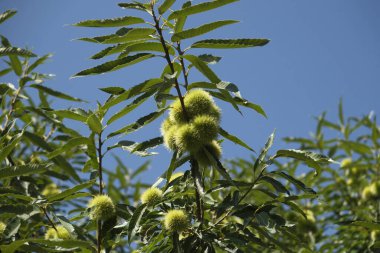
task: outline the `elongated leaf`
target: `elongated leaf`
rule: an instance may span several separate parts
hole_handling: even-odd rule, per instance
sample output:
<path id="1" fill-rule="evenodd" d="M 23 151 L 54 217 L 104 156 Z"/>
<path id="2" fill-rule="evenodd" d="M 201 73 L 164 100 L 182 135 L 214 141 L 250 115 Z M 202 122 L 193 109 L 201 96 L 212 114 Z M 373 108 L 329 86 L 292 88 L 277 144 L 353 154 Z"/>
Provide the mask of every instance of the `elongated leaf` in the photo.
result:
<path id="1" fill-rule="evenodd" d="M 184 55 L 183 58 L 184 58 L 190 62 L 206 77 L 213 83 L 218 83 L 221 81 L 213 71 L 208 67 L 206 63 L 201 60 L 196 56 L 192 55 Z"/>
<path id="2" fill-rule="evenodd" d="M 270 172 L 276 175 L 280 176 L 285 179 L 292 183 L 299 189 L 305 192 L 305 193 L 316 194 L 316 192 L 311 188 L 306 187 L 306 185 L 302 182 L 293 177 L 286 173 L 282 171 L 280 172 Z"/>
<path id="3" fill-rule="evenodd" d="M 139 226 L 140 221 L 147 207 L 147 205 L 145 204 L 141 204 L 143 205 L 138 206 L 134 212 L 129 222 L 128 229 L 128 241 L 130 244 Z"/>
<path id="4" fill-rule="evenodd" d="M 153 35 L 156 31 L 155 29 L 149 28 L 130 28 L 126 34 L 119 36 L 113 36 L 101 42 L 104 44 L 108 44 L 123 43 L 134 41 L 144 40 L 148 40 L 152 38 L 151 35 Z"/>
<path id="5" fill-rule="evenodd" d="M 219 132 L 222 136 L 236 144 L 237 144 L 253 152 L 256 152 L 244 142 L 237 137 L 228 133 L 228 132 L 221 128 L 219 128 Z"/>
<path id="6" fill-rule="evenodd" d="M 42 64 L 53 55 L 49 54 L 46 54 L 48 55 L 45 55 L 41 57 L 40 57 L 33 63 L 27 67 L 26 72 L 28 74 L 37 67 Z"/>
<path id="7" fill-rule="evenodd" d="M 70 110 L 57 110 L 53 111 L 48 111 L 49 114 L 54 114 L 61 118 L 66 118 L 78 121 L 83 122 L 85 123 L 87 120 L 87 116 L 79 113 L 78 111 Z"/>
<path id="8" fill-rule="evenodd" d="M 157 137 L 146 141 L 142 142 L 135 146 L 133 150 L 131 151 L 132 153 L 136 152 L 147 151 L 145 150 L 150 149 L 158 146 L 162 144 L 163 144 L 163 138 L 161 137 Z"/>
<path id="9" fill-rule="evenodd" d="M 261 177 L 260 177 L 259 181 L 263 181 L 267 182 L 273 186 L 278 192 L 283 193 L 288 193 L 286 194 L 290 195 L 289 191 L 286 188 L 282 183 L 278 181 L 271 177 L 267 176 L 263 176 Z"/>
<path id="10" fill-rule="evenodd" d="M 0 150 L 0 162 L 2 161 L 9 155 L 19 142 L 21 140 L 23 133 L 20 133 L 13 137 L 13 139 L 7 145 Z"/>
<path id="11" fill-rule="evenodd" d="M 110 87 L 100 88 L 101 91 L 102 89 L 102 91 L 112 95 L 119 95 L 126 91 L 125 89 L 121 87 L 112 86 Z"/>
<path id="12" fill-rule="evenodd" d="M 175 23 L 174 32 L 176 32 L 177 33 L 182 31 L 187 18 L 187 16 L 183 16 L 178 18 L 177 18 Z M 192 4 L 192 2 L 190 0 L 186 2 L 182 5 L 182 10 L 191 6 Z"/>
<path id="13" fill-rule="evenodd" d="M 258 157 L 255 162 L 253 168 L 254 172 L 256 172 L 259 167 L 260 166 L 262 165 L 267 155 L 267 153 L 272 145 L 273 145 L 275 134 L 275 132 L 273 132 L 269 137 L 263 149 Z"/>
<path id="14" fill-rule="evenodd" d="M 36 57 L 36 55 L 30 51 L 23 49 L 15 47 L 0 47 L 0 56 L 13 56 L 30 57 Z"/>
<path id="15" fill-rule="evenodd" d="M 160 15 L 164 14 L 175 2 L 177 0 L 166 0 L 159 6 L 158 10 Z"/>
<path id="16" fill-rule="evenodd" d="M 52 96 L 67 100 L 72 101 L 79 101 L 83 102 L 83 100 L 79 99 L 58 91 L 56 91 L 50 88 L 41 85 L 35 84 L 33 84 L 29 86 L 31 87 L 44 92 Z"/>
<path id="17" fill-rule="evenodd" d="M 145 4 L 143 4 L 135 2 L 136 3 L 119 3 L 118 6 L 124 9 L 132 9 L 146 11 L 148 6 Z"/>
<path id="18" fill-rule="evenodd" d="M 238 1 L 239 0 L 214 0 L 216 1 L 202 3 L 192 6 L 176 11 L 175 11 L 169 15 L 168 20 L 177 19 L 181 17 L 183 17 L 199 13 L 214 9 L 225 5 L 228 4 Z"/>
<path id="19" fill-rule="evenodd" d="M 119 142 L 115 145 L 108 148 L 108 150 L 115 148 L 120 147 L 124 150 L 126 150 L 136 155 L 143 157 L 150 156 L 158 154 L 159 153 L 153 152 L 149 152 L 145 150 L 138 151 L 137 152 L 136 147 L 140 145 L 140 143 L 132 141 L 125 140 Z"/>
<path id="20" fill-rule="evenodd" d="M 155 91 L 148 91 L 134 100 L 134 101 L 126 106 L 118 112 L 111 117 L 107 122 L 107 126 L 108 125 L 119 119 L 135 109 L 142 104 L 149 98 L 153 95 Z"/>
<path id="21" fill-rule="evenodd" d="M 4 22 L 5 21 L 10 18 L 18 12 L 14 10 L 6 10 L 6 11 L 0 14 L 0 24 Z"/>
<path id="22" fill-rule="evenodd" d="M 144 82 L 134 86 L 131 88 L 125 91 L 121 94 L 120 95 L 109 100 L 105 103 L 103 107 L 104 109 L 108 109 L 128 99 L 138 95 L 151 89 L 157 88 L 157 89 L 161 87 L 164 81 L 163 79 L 155 78 L 156 79 L 151 79 L 144 81 Z"/>
<path id="23" fill-rule="evenodd" d="M 61 156 L 57 156 L 52 159 L 52 160 L 56 165 L 64 170 L 77 181 L 81 181 L 78 175 L 75 170 L 66 159 Z M 53 152 L 53 148 L 41 137 L 33 133 L 26 131 L 25 131 L 23 136 L 30 140 L 33 144 L 49 152 Z"/>
<path id="24" fill-rule="evenodd" d="M 103 74 L 104 73 L 114 71 L 118 69 L 126 67 L 137 63 L 155 56 L 152 54 L 145 53 L 141 53 L 131 56 L 129 56 L 115 60 L 107 62 L 92 68 L 84 70 L 74 75 L 73 77 L 77 77 L 91 75 Z"/>
<path id="25" fill-rule="evenodd" d="M 341 145 L 345 148 L 349 150 L 352 150 L 360 154 L 371 154 L 372 152 L 370 147 L 362 143 L 358 142 L 351 141 L 341 140 Z"/>
<path id="26" fill-rule="evenodd" d="M 322 164 L 326 164 L 334 161 L 323 155 L 318 154 L 308 151 L 290 149 L 288 150 L 279 150 L 274 157 L 274 158 L 281 157 L 285 157 L 294 158 L 301 161 L 305 162 L 308 166 L 315 169 L 316 171 L 316 175 L 320 173 L 321 169 L 320 165 Z"/>
<path id="27" fill-rule="evenodd" d="M 87 20 L 76 23 L 74 26 L 87 27 L 115 27 L 126 26 L 134 24 L 144 23 L 144 19 L 138 17 L 124 16 L 125 17 L 120 17 L 109 19 L 91 20 Z"/>
<path id="28" fill-rule="evenodd" d="M 108 47 L 102 50 L 89 58 L 93 59 L 100 59 L 106 56 L 122 52 L 124 49 L 130 45 L 130 43 L 122 43 L 124 44 L 120 44 L 113 46 Z M 131 42 L 134 43 L 136 42 Z"/>
<path id="29" fill-rule="evenodd" d="M 203 61 L 207 63 L 208 64 L 215 64 L 219 62 L 222 58 L 220 57 L 209 54 L 201 54 L 203 55 L 199 55 L 198 58 Z"/>
<path id="30" fill-rule="evenodd" d="M 89 143 L 89 139 L 86 137 L 75 137 L 77 138 L 73 138 L 66 142 L 64 145 L 57 149 L 47 155 L 48 158 L 51 159 L 56 156 L 68 151 L 74 148 L 75 147 L 82 145 L 88 145 Z"/>
<path id="31" fill-rule="evenodd" d="M 52 247 L 56 247 L 55 246 L 66 249 L 71 249 L 76 248 L 87 249 L 90 251 L 88 252 L 96 253 L 95 249 L 91 243 L 87 241 L 83 241 L 70 239 L 60 240 L 55 240 L 33 239 L 26 239 L 24 240 L 17 240 L 7 245 L 1 245 L 0 248 L 2 252 L 7 253 L 13 253 L 17 250 L 22 246 L 23 249 L 27 251 L 24 252 L 35 252 L 35 250 L 33 250 L 33 244 L 37 244 L 44 245 Z M 42 251 L 45 252 L 47 251 Z"/>
<path id="32" fill-rule="evenodd" d="M 159 117 L 164 113 L 167 108 L 164 108 L 149 114 L 143 117 L 138 119 L 137 121 L 122 128 L 108 135 L 107 138 L 122 134 L 128 134 L 133 132 L 141 128 L 147 124 L 148 124 Z"/>
<path id="33" fill-rule="evenodd" d="M 380 231 L 380 223 L 377 223 L 365 221 L 344 221 L 339 223 L 343 225 L 354 226 L 358 226 L 367 228 L 371 230 L 376 230 Z"/>
<path id="34" fill-rule="evenodd" d="M 209 40 L 204 40 L 196 42 L 190 46 L 193 48 L 204 48 L 221 49 L 242 48 L 261 46 L 263 46 L 267 44 L 270 40 L 266 39 L 207 39 Z"/>
<path id="35" fill-rule="evenodd" d="M 47 171 L 47 169 L 53 164 L 49 163 L 46 163 L 42 164 L 30 164 L 13 166 L 0 169 L 0 179 L 12 177 L 21 176 L 40 173 Z"/>
<path id="36" fill-rule="evenodd" d="M 218 21 L 202 25 L 198 27 L 186 30 L 176 33 L 174 33 L 171 39 L 171 41 L 175 42 L 194 37 L 204 34 L 219 28 L 226 25 L 233 24 L 238 22 L 240 21 L 232 20 L 225 20 L 221 21 Z"/>
<path id="37" fill-rule="evenodd" d="M 90 187 L 95 184 L 95 180 L 91 180 L 91 181 L 86 182 L 75 186 L 60 193 L 47 197 L 47 199 L 50 203 L 54 202 L 59 201 L 69 196 L 74 194 L 83 189 L 89 188 Z"/>
<path id="38" fill-rule="evenodd" d="M 87 118 L 87 119 L 86 123 L 93 132 L 99 134 L 103 131 L 103 127 L 101 122 L 100 120 L 95 113 L 91 115 Z"/>
<path id="39" fill-rule="evenodd" d="M 163 47 L 161 43 L 155 42 L 142 42 L 138 43 L 132 44 L 126 47 L 120 55 L 120 57 L 123 57 L 127 55 L 131 52 L 135 52 L 148 51 L 160 52 L 164 53 L 165 52 Z M 167 45 L 167 46 L 169 53 L 169 54 L 174 55 L 175 53 L 175 51 L 171 46 Z"/>

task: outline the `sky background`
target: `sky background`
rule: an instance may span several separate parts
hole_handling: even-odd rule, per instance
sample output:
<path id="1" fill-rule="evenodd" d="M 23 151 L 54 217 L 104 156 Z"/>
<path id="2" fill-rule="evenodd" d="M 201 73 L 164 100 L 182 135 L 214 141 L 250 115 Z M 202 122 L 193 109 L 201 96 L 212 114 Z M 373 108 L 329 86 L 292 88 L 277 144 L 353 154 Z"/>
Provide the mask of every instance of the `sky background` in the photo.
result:
<path id="1" fill-rule="evenodd" d="M 268 115 L 268 120 L 250 110 L 243 109 L 243 117 L 222 101 L 217 101 L 223 110 L 222 127 L 244 140 L 258 152 L 275 128 L 277 136 L 273 150 L 293 147 L 280 139 L 286 136 L 307 136 L 315 127 L 314 117 L 327 110 L 329 119 L 337 121 L 337 107 L 339 99 L 343 98 L 346 115 L 360 116 L 380 109 L 380 14 L 380 0 L 359 1 L 355 0 L 322 0 L 316 1 L 294 0 L 242 0 L 212 12 L 190 16 L 186 28 L 222 19 L 238 19 L 240 23 L 220 29 L 185 43 L 207 38 L 268 38 L 272 41 L 264 47 L 232 50 L 213 50 L 207 52 L 224 58 L 212 67 L 222 80 L 233 82 L 238 85 L 243 97 L 262 106 Z M 69 79 L 76 72 L 105 62 L 88 58 L 106 46 L 78 41 L 72 39 L 113 33 L 116 29 L 81 28 L 68 25 L 83 20 L 140 15 L 137 11 L 120 9 L 116 4 L 120 1 L 82 0 L 55 1 L 51 0 L 0 0 L 1 13 L 10 8 L 18 10 L 18 14 L 0 26 L 0 33 L 8 37 L 12 44 L 22 47 L 27 46 L 39 55 L 54 53 L 53 59 L 38 69 L 42 73 L 54 73 L 56 77 L 44 85 L 90 101 L 89 105 L 55 101 L 52 108 L 83 107 L 94 110 L 97 101 L 105 102 L 106 97 L 98 88 L 112 86 L 130 87 L 150 78 L 159 76 L 164 66 L 162 59 L 149 60 L 131 67 L 102 75 Z M 149 172 L 142 176 L 143 181 L 152 182 L 169 166 L 170 153 L 163 148 L 158 148 L 159 156 L 153 157 Z M 150 126 L 131 135 L 111 140 L 110 145 L 122 140 L 142 141 L 158 136 L 161 119 Z M 117 121 L 110 131 L 118 129 L 155 110 L 154 104 L 150 102 L 124 118 Z M 250 152 L 238 146 L 224 142 L 224 158 L 249 157 Z M 121 150 L 116 152 L 130 169 L 135 169 L 148 158 L 140 158 Z M 111 170 L 115 163 L 111 158 L 106 158 L 106 166 Z M 200 81 L 203 77 L 194 72 L 190 81 Z M 85 126 L 74 124 L 82 133 L 89 133 Z M 15 82 L 11 77 L 1 77 L 1 82 Z M 198 50 L 191 53 L 200 54 L 207 51 Z M 110 115 L 120 109 L 121 105 L 111 111 Z M 104 59 L 112 60 L 115 56 Z"/>

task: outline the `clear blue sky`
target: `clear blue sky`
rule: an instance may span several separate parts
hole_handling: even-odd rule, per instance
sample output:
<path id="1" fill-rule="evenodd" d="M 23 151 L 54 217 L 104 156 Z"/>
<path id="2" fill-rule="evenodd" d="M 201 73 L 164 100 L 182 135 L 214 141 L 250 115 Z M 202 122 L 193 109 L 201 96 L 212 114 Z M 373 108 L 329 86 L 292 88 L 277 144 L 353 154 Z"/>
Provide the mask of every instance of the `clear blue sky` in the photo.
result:
<path id="1" fill-rule="evenodd" d="M 258 37 L 271 39 L 271 43 L 264 47 L 229 51 L 215 50 L 211 53 L 223 57 L 222 61 L 213 68 L 223 80 L 234 82 L 238 85 L 244 97 L 253 102 L 262 105 L 269 117 L 267 120 L 252 111 L 244 110 L 243 117 L 224 104 L 220 102 L 223 112 L 222 126 L 232 133 L 240 136 L 256 150 L 260 149 L 273 129 L 277 128 L 277 140 L 274 148 L 290 148 L 279 139 L 286 136 L 306 136 L 316 126 L 313 117 L 326 110 L 331 118 L 335 120 L 339 98 L 343 97 L 346 114 L 361 116 L 373 110 L 378 112 L 380 108 L 380 14 L 380 1 L 376 0 L 361 1 L 355 0 L 323 0 L 315 1 L 293 0 L 242 0 L 205 15 L 200 14 L 188 19 L 187 28 L 208 22 L 224 19 L 237 19 L 242 22 L 216 31 L 199 38 L 229 38 Z M 103 48 L 99 45 L 72 40 L 76 38 L 111 33 L 112 29 L 105 30 L 67 26 L 80 20 L 106 18 L 138 14 L 138 12 L 122 10 L 116 4 L 120 1 L 82 0 L 53 1 L 49 0 L 1 0 L 0 5 L 1 10 L 12 8 L 18 10 L 18 14 L 0 27 L 0 33 L 6 35 L 14 45 L 32 47 L 37 54 L 41 55 L 51 52 L 54 56 L 51 61 L 39 69 L 44 72 L 56 74 L 56 78 L 45 84 L 55 88 L 92 102 L 85 108 L 95 108 L 96 100 L 104 101 L 105 97 L 97 88 L 109 86 L 121 86 L 126 88 L 159 74 L 163 66 L 158 60 L 99 76 L 69 79 L 71 75 L 83 69 L 97 65 L 100 61 L 89 60 L 89 57 Z M 162 148 L 157 149 L 164 156 L 152 157 L 153 162 L 146 180 L 151 181 L 165 170 L 169 163 L 169 152 Z M 140 141 L 159 135 L 159 121 L 148 128 L 115 141 L 126 139 Z M 154 104 L 150 103 L 116 124 L 114 130 L 132 122 L 140 116 L 154 110 Z M 248 157 L 249 152 L 231 143 L 223 146 L 226 159 L 237 156 Z M 122 152 L 116 152 L 121 155 L 127 166 L 134 169 L 147 158 L 138 158 Z M 58 101 L 54 103 L 55 108 L 64 108 L 68 106 L 80 107 Z M 111 168 L 114 162 L 106 160 Z M 201 77 L 196 74 L 194 81 Z"/>

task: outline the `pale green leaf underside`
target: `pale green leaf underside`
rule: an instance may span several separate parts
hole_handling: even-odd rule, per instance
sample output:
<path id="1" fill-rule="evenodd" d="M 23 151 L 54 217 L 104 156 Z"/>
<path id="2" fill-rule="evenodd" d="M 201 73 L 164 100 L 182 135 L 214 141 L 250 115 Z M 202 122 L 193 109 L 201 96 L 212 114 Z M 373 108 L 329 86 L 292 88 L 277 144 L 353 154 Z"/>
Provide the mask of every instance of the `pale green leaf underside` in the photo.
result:
<path id="1" fill-rule="evenodd" d="M 144 19 L 137 17 L 125 16 L 123 17 L 119 17 L 111 19 L 107 19 L 89 20 L 82 21 L 75 24 L 74 25 L 74 26 L 87 27 L 117 27 L 130 25 L 134 24 L 145 23 Z"/>
<path id="2" fill-rule="evenodd" d="M 182 31 L 183 32 L 176 33 L 172 36 L 171 40 L 174 42 L 198 36 L 207 33 L 223 26 L 225 26 L 231 24 L 237 23 L 240 21 L 232 20 L 224 20 L 222 21 L 218 21 L 206 24 L 203 25 L 198 27 Z"/>
<path id="3" fill-rule="evenodd" d="M 168 20 L 177 19 L 181 17 L 185 17 L 191 15 L 204 12 L 210 10 L 238 1 L 239 0 L 214 0 L 216 1 L 207 2 L 195 5 L 176 11 L 175 11 L 169 15 Z"/>

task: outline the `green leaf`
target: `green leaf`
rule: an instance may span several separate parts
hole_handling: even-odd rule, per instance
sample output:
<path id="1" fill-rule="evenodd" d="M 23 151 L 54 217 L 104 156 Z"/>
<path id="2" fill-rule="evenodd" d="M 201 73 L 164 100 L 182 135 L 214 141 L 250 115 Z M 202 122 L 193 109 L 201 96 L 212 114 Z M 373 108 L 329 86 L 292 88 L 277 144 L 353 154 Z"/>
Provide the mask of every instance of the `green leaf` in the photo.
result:
<path id="1" fill-rule="evenodd" d="M 42 64 L 53 55 L 49 54 L 46 54 L 48 55 L 45 55 L 39 58 L 33 63 L 26 68 L 26 73 L 28 74 L 37 67 Z"/>
<path id="2" fill-rule="evenodd" d="M 338 223 L 342 225 L 354 226 L 358 226 L 370 229 L 371 230 L 375 230 L 380 231 L 380 223 L 371 222 L 365 221 L 345 221 Z"/>
<path id="3" fill-rule="evenodd" d="M 35 251 L 31 249 L 34 243 L 35 244 L 39 244 L 48 246 L 53 247 L 59 247 L 65 249 L 81 248 L 82 249 L 89 249 L 89 251 L 81 251 L 84 252 L 91 252 L 95 253 L 96 251 L 92 244 L 90 242 L 70 239 L 60 240 L 55 240 L 33 239 L 26 239 L 24 240 L 17 240 L 7 245 L 1 245 L 0 248 L 2 252 L 7 253 L 13 253 L 22 246 L 23 250 L 28 250 L 24 252 L 33 252 Z M 53 251 L 51 252 L 55 252 L 57 251 Z"/>
<path id="4" fill-rule="evenodd" d="M 134 52 L 149 51 L 166 53 L 161 43 L 155 42 L 138 42 L 140 43 L 135 43 L 127 46 L 122 52 L 119 57 L 123 57 L 128 55 L 129 53 Z M 175 55 L 175 51 L 171 46 L 167 45 L 168 50 L 170 55 Z"/>
<path id="5" fill-rule="evenodd" d="M 306 185 L 302 182 L 298 180 L 286 173 L 282 171 L 276 171 L 274 172 L 270 172 L 276 175 L 280 176 L 285 179 L 292 183 L 299 189 L 305 192 L 305 193 L 316 194 L 316 192 L 311 188 L 306 187 Z"/>
<path id="6" fill-rule="evenodd" d="M 0 14 L 0 24 L 4 22 L 5 21 L 10 18 L 18 12 L 14 10 L 6 10 L 6 11 Z"/>
<path id="7" fill-rule="evenodd" d="M 67 160 L 61 156 L 57 156 L 52 159 L 52 160 L 56 165 L 64 170 L 77 181 L 79 182 L 81 181 L 75 170 Z M 30 140 L 33 144 L 49 152 L 53 152 L 53 148 L 41 137 L 33 133 L 26 131 L 25 131 L 23 136 Z"/>
<path id="8" fill-rule="evenodd" d="M 228 132 L 221 128 L 219 128 L 219 133 L 225 138 L 233 142 L 234 143 L 239 145 L 253 152 L 256 152 L 244 142 L 237 137 L 228 133 Z"/>
<path id="9" fill-rule="evenodd" d="M 119 95 L 126 91 L 124 88 L 113 86 L 110 87 L 100 88 L 101 91 L 102 89 L 102 91 L 112 95 Z"/>
<path id="10" fill-rule="evenodd" d="M 220 57 L 209 54 L 201 54 L 203 55 L 199 55 L 198 58 L 203 61 L 207 63 L 208 64 L 215 64 L 219 62 L 222 58 Z"/>
<path id="11" fill-rule="evenodd" d="M 52 158 L 57 156 L 74 148 L 75 147 L 82 145 L 88 145 L 89 143 L 89 139 L 86 137 L 75 137 L 77 138 L 73 138 L 68 141 L 62 146 L 60 148 L 56 149 L 52 152 L 48 154 L 47 153 L 47 158 L 52 159 Z"/>
<path id="12" fill-rule="evenodd" d="M 109 125 L 115 121 L 126 115 L 130 112 L 132 111 L 142 104 L 149 98 L 153 95 L 155 91 L 148 91 L 134 100 L 134 101 L 126 106 L 118 112 L 113 115 L 107 122 L 107 125 Z"/>
<path id="13" fill-rule="evenodd" d="M 115 60 L 107 62 L 89 69 L 84 70 L 74 75 L 73 77 L 77 77 L 91 75 L 103 74 L 104 73 L 109 72 L 132 65 L 147 59 L 154 57 L 154 55 L 153 54 L 145 53 L 141 53 L 131 56 L 129 56 Z"/>
<path id="14" fill-rule="evenodd" d="M 213 71 L 208 67 L 206 63 L 201 60 L 196 56 L 192 55 L 184 55 L 183 58 L 184 58 L 190 62 L 206 77 L 213 83 L 218 83 L 221 81 Z"/>
<path id="15" fill-rule="evenodd" d="M 124 9 L 132 9 L 146 11 L 147 9 L 146 5 L 136 2 L 134 3 L 119 3 L 118 6 Z"/>
<path id="16" fill-rule="evenodd" d="M 276 190 L 277 191 L 281 193 L 288 193 L 286 194 L 290 195 L 290 193 L 283 184 L 273 178 L 268 176 L 263 176 L 261 177 L 260 177 L 259 181 L 264 181 L 272 185 Z"/>
<path id="17" fill-rule="evenodd" d="M 0 57 L 3 56 L 13 56 L 30 57 L 36 57 L 36 55 L 30 51 L 23 49 L 15 47 L 0 47 Z"/>
<path id="18" fill-rule="evenodd" d="M 176 19 L 174 30 L 175 33 L 177 33 L 182 31 L 187 18 L 187 16 L 182 16 L 184 17 L 178 17 L 180 18 Z M 185 2 L 182 6 L 182 10 L 191 6 L 192 4 L 192 2 L 190 1 Z"/>
<path id="19" fill-rule="evenodd" d="M 9 155 L 19 142 L 21 140 L 23 133 L 23 132 L 14 136 L 11 140 L 6 146 L 1 148 L 0 153 L 0 162 L 4 160 Z"/>
<path id="20" fill-rule="evenodd" d="M 134 212 L 129 222 L 128 229 L 128 240 L 129 244 L 130 244 L 135 234 L 138 229 L 140 221 L 144 213 L 147 208 L 147 205 L 145 204 L 141 204 L 143 205 L 138 206 Z"/>
<path id="21" fill-rule="evenodd" d="M 228 4 L 238 1 L 239 0 L 214 0 L 216 1 L 202 3 L 192 6 L 176 11 L 175 11 L 169 15 L 168 20 L 177 19 L 181 17 L 185 17 L 191 15 L 203 12 L 217 8 L 225 5 Z"/>
<path id="22" fill-rule="evenodd" d="M 136 152 L 147 151 L 145 150 L 150 149 L 158 146 L 162 144 L 163 144 L 163 137 L 156 137 L 140 143 L 134 147 L 135 148 L 131 151 L 132 153 Z"/>
<path id="23" fill-rule="evenodd" d="M 115 27 L 126 26 L 134 24 L 145 23 L 144 19 L 138 17 L 124 16 L 125 17 L 120 17 L 109 19 L 91 20 L 87 20 L 79 22 L 75 24 L 73 24 L 74 26 L 87 27 Z"/>
<path id="24" fill-rule="evenodd" d="M 265 146 L 256 160 L 253 167 L 254 172 L 256 172 L 260 165 L 261 166 L 263 164 L 268 152 L 270 148 L 273 144 L 275 135 L 275 132 L 273 132 L 269 137 L 265 145 Z"/>
<path id="25" fill-rule="evenodd" d="M 126 150 L 136 155 L 143 157 L 155 155 L 158 153 L 152 152 L 148 152 L 145 150 L 140 150 L 142 151 L 135 150 L 138 145 L 139 147 L 140 143 L 132 141 L 125 140 L 119 142 L 115 145 L 108 148 L 108 150 L 110 150 L 114 148 L 120 147 L 124 150 Z"/>
<path id="26" fill-rule="evenodd" d="M 58 91 L 56 91 L 50 88 L 41 85 L 35 84 L 33 84 L 29 86 L 31 87 L 44 92 L 52 96 L 67 100 L 72 101 L 78 101 L 83 102 L 83 100 L 79 99 Z"/>
<path id="27" fill-rule="evenodd" d="M 108 47 L 102 50 L 89 58 L 93 59 L 100 59 L 106 56 L 122 52 L 124 49 L 132 43 L 132 44 L 136 42 L 130 42 L 130 43 L 126 43 L 120 44 L 113 46 Z"/>
<path id="28" fill-rule="evenodd" d="M 128 134 L 138 130 L 139 129 L 148 124 L 159 117 L 164 113 L 167 108 L 164 108 L 149 114 L 145 116 L 140 118 L 135 122 L 124 127 L 114 132 L 110 133 L 107 137 L 108 138 L 122 134 Z"/>
<path id="29" fill-rule="evenodd" d="M 47 171 L 47 169 L 53 164 L 49 163 L 46 163 L 42 164 L 30 164 L 7 167 L 0 169 L 0 179 L 12 177 L 21 176 L 40 173 Z"/>
<path id="30" fill-rule="evenodd" d="M 304 162 L 310 167 L 315 169 L 316 171 L 315 170 L 316 175 L 320 174 L 321 169 L 320 164 L 324 164 L 329 163 L 334 161 L 323 155 L 314 153 L 314 152 L 300 150 L 290 149 L 288 150 L 278 150 L 274 158 L 283 157 L 295 158 L 296 159 Z"/>
<path id="31" fill-rule="evenodd" d="M 159 6 L 158 10 L 160 15 L 164 14 L 175 2 L 177 0 L 166 0 Z"/>
<path id="32" fill-rule="evenodd" d="M 87 116 L 80 113 L 80 111 L 70 110 L 56 110 L 54 111 L 48 111 L 49 114 L 54 114 L 59 117 L 62 118 L 66 118 L 86 123 L 88 117 Z"/>
<path id="33" fill-rule="evenodd" d="M 352 150 L 356 152 L 356 153 L 363 154 L 371 154 L 372 152 L 371 148 L 368 146 L 362 143 L 358 142 L 342 140 L 340 140 L 341 146 L 349 150 Z"/>
<path id="34" fill-rule="evenodd" d="M 87 118 L 87 119 L 86 123 L 93 132 L 99 134 L 103 131 L 103 127 L 101 122 L 95 113 L 91 115 Z"/>
<path id="35" fill-rule="evenodd" d="M 196 42 L 190 46 L 193 48 L 204 48 L 221 49 L 242 48 L 261 46 L 263 46 L 267 44 L 270 40 L 266 39 L 210 39 L 206 40 L 203 40 Z"/>
<path id="36" fill-rule="evenodd" d="M 164 79 L 155 78 L 154 79 L 150 79 L 145 81 L 144 82 L 134 86 L 131 88 L 125 91 L 121 94 L 120 95 L 110 99 L 104 104 L 103 109 L 107 110 L 108 109 L 128 99 L 138 95 L 147 91 L 151 89 L 157 89 L 159 88 L 163 85 Z"/>
<path id="37" fill-rule="evenodd" d="M 224 26 L 232 24 L 239 22 L 240 21 L 232 20 L 224 20 L 222 21 L 218 21 L 202 25 L 198 27 L 186 30 L 176 33 L 175 32 L 171 38 L 171 42 L 175 42 L 194 37 L 204 34 Z"/>
<path id="38" fill-rule="evenodd" d="M 95 184 L 96 180 L 92 180 L 75 186 L 60 193 L 47 197 L 48 202 L 52 203 L 53 202 L 59 201 L 64 199 L 83 189 L 89 188 L 90 187 Z"/>
<path id="39" fill-rule="evenodd" d="M 124 43 L 129 42 L 143 40 L 148 40 L 152 39 L 151 35 L 155 34 L 156 30 L 151 28 L 129 28 L 127 32 L 125 34 L 117 36 L 112 36 L 109 38 L 107 38 L 100 43 L 107 44 Z"/>

